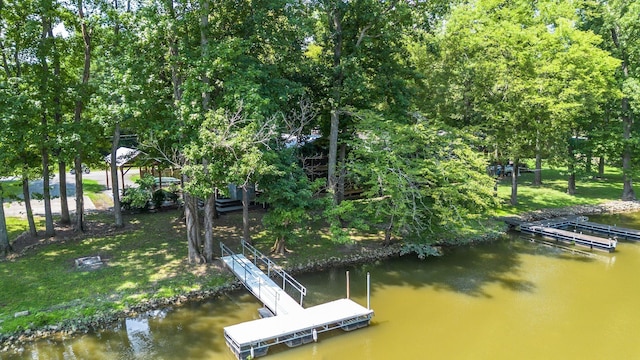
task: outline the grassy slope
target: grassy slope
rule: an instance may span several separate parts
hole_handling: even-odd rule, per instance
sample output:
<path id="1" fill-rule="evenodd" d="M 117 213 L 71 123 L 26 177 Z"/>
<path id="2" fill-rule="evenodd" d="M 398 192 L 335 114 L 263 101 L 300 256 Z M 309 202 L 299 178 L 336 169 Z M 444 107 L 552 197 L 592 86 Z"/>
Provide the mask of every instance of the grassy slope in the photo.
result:
<path id="1" fill-rule="evenodd" d="M 183 224 L 178 218 L 180 213 L 173 211 L 164 213 L 131 215 L 125 219 L 130 225 L 125 233 L 91 237 L 81 240 L 69 240 L 64 243 L 47 245 L 14 260 L 0 262 L 0 334 L 30 327 L 56 323 L 63 319 L 87 315 L 103 310 L 118 310 L 153 297 L 166 297 L 190 291 L 214 287 L 230 279 L 211 266 L 190 266 L 185 261 L 187 249 Z M 534 174 L 523 174 L 519 179 L 519 205 L 515 207 L 508 205 L 510 193 L 509 180 L 504 178 L 499 187 L 499 197 L 503 205 L 495 214 L 506 215 L 543 208 L 568 206 L 578 204 L 592 204 L 618 199 L 621 193 L 620 172 L 613 170 L 607 172 L 605 181 L 586 179 L 577 181 L 578 193 L 574 198 L 566 195 L 566 178 L 559 171 L 544 169 L 542 187 L 530 187 Z M 320 224 L 310 224 L 300 231 L 296 242 L 288 244 L 292 252 L 277 262 L 287 265 L 305 263 L 313 259 L 326 258 L 347 253 L 354 244 L 342 245 L 331 241 L 328 231 Z M 241 237 L 241 214 L 228 214 L 217 221 L 216 237 L 229 245 Z M 106 268 L 90 272 L 74 270 L 74 259 L 90 255 L 99 255 L 108 261 Z M 267 254 L 271 241 L 260 225 L 260 212 L 252 212 L 254 245 Z M 494 228 L 495 224 L 476 223 L 459 231 L 466 236 L 475 236 Z M 353 234 L 354 243 L 370 245 L 380 241 L 380 234 Z M 12 239 L 27 227 L 23 220 L 9 219 L 9 229 Z M 110 222 L 104 215 L 90 215 L 88 219 Z M 31 316 L 14 318 L 13 313 L 30 310 Z M 454 238 L 446 234 L 441 236 L 449 239 Z"/>
<path id="2" fill-rule="evenodd" d="M 566 193 L 567 185 L 567 176 L 561 171 L 544 168 L 542 172 L 543 185 L 535 188 L 532 184 L 534 173 L 526 173 L 521 175 L 518 180 L 518 199 L 519 203 L 516 207 L 509 204 L 511 192 L 510 178 L 501 179 L 498 189 L 498 195 L 502 204 L 501 209 L 497 210 L 497 215 L 511 215 L 546 208 L 555 208 L 575 205 L 594 204 L 620 199 L 622 192 L 622 175 L 619 169 L 606 168 L 604 179 L 594 179 L 590 177 L 578 178 L 576 182 L 577 192 L 575 196 L 571 196 Z"/>
<path id="3" fill-rule="evenodd" d="M 182 223 L 178 219 L 178 212 L 130 216 L 127 220 L 131 225 L 128 231 L 108 236 L 91 237 L 80 240 L 70 239 L 62 243 L 46 245 L 14 260 L 0 262 L 0 334 L 29 327 L 55 323 L 63 319 L 92 314 L 97 310 L 118 310 L 151 297 L 166 297 L 198 289 L 217 286 L 228 279 L 209 268 L 189 266 L 184 260 L 187 256 Z M 74 268 L 74 259 L 99 254 L 109 266 L 95 271 L 79 271 Z M 29 310 L 32 315 L 13 319 L 14 312 Z"/>

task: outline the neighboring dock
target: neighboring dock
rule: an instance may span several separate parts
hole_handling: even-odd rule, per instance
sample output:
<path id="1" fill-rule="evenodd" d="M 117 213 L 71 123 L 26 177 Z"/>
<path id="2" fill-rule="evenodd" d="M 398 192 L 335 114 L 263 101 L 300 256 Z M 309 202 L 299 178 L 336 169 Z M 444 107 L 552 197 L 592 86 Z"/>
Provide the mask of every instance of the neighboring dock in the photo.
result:
<path id="1" fill-rule="evenodd" d="M 523 222 L 513 218 L 505 218 L 504 221 L 513 226 L 520 231 L 526 233 L 539 235 L 555 239 L 555 240 L 603 251 L 614 252 L 616 247 L 618 239 L 633 240 L 640 241 L 640 231 L 638 230 L 600 224 L 588 221 L 588 218 L 584 216 L 576 216 L 574 217 L 566 217 L 530 222 Z M 609 236 L 605 238 L 594 234 L 603 234 Z M 587 231 L 592 234 L 585 234 L 581 231 Z"/>
<path id="2" fill-rule="evenodd" d="M 222 260 L 242 282 L 246 288 L 264 304 L 265 308 L 260 309 L 261 319 L 230 326 L 224 328 L 225 339 L 228 346 L 238 359 L 242 360 L 266 355 L 270 346 L 284 343 L 291 348 L 317 340 L 320 333 L 336 329 L 348 331 L 368 326 L 373 315 L 373 310 L 362 306 L 349 299 L 341 299 L 307 308 L 302 307 L 303 299 L 306 294 L 306 288 L 264 255 L 243 240 L 242 245 L 242 254 L 236 254 L 223 244 L 221 244 Z M 285 290 L 286 288 L 300 295 L 298 303 Z M 270 278 L 275 276 L 282 287 Z M 248 259 L 245 255 L 251 256 L 253 260 Z"/>

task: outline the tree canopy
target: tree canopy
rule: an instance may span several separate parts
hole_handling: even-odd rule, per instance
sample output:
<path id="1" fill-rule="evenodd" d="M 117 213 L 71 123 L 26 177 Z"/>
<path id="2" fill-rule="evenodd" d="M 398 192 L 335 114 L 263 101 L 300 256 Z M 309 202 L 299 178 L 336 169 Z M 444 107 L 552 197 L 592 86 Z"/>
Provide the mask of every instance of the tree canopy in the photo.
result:
<path id="1" fill-rule="evenodd" d="M 56 168 L 62 178 L 70 162 L 79 170 L 83 162 L 98 164 L 121 143 L 121 133 L 134 135 L 136 146 L 161 167 L 176 169 L 182 176 L 190 262 L 212 261 L 214 257 L 215 198 L 232 182 L 245 189 L 257 182 L 270 206 L 264 221 L 274 238 L 274 250 L 281 252 L 310 213 L 323 214 L 335 231 L 336 239 L 350 227 L 377 229 L 387 241 L 396 239 L 428 249 L 439 233 L 463 224 L 498 206 L 493 195 L 494 180 L 486 171 L 487 166 L 530 159 L 567 168 L 567 192 L 575 192 L 575 175 L 589 172 L 594 157 L 621 163 L 625 173 L 623 200 L 634 199 L 632 181 L 638 169 L 635 115 L 639 112 L 640 86 L 638 81 L 640 13 L 637 3 L 624 1 L 538 2 L 509 2 L 486 0 L 417 2 L 388 0 L 372 1 L 323 0 L 319 1 L 262 0 L 249 2 L 198 0 L 96 0 L 58 1 L 7 0 L 0 2 L 0 124 L 0 176 L 21 176 L 28 194 L 28 179 L 49 176 Z M 311 175 L 305 159 L 311 155 L 322 160 Z M 80 200 L 76 209 L 76 229 L 81 232 L 83 208 Z M 511 204 L 517 204 L 517 173 L 513 171 Z M 77 189 L 82 196 L 82 173 L 76 170 Z M 65 198 L 61 221 L 70 222 Z M 311 133 L 319 139 L 303 146 Z M 47 216 L 47 233 L 52 230 L 51 216 Z M 285 145 L 284 139 L 294 139 L 296 146 Z M 116 210 L 115 225 L 124 225 Z"/>

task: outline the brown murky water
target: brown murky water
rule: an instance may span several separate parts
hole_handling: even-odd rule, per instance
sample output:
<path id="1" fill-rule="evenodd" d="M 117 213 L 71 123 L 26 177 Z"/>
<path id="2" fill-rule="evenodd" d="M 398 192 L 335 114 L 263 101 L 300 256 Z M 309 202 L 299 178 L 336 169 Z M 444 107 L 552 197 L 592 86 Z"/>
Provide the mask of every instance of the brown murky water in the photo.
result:
<path id="1" fill-rule="evenodd" d="M 354 300 L 366 305 L 366 271 L 370 272 L 372 279 L 371 305 L 376 314 L 370 327 L 348 333 L 336 332 L 321 334 L 318 342 L 296 348 L 274 347 L 264 359 L 481 359 L 639 359 L 640 352 L 640 243 L 620 242 L 614 254 L 599 253 L 598 258 L 587 258 L 529 243 L 514 235 L 497 243 L 454 250 L 444 257 L 422 261 L 407 259 L 363 266 L 351 270 L 351 293 Z M 219 299 L 155 313 L 150 316 L 123 321 L 115 329 L 58 341 L 44 341 L 28 346 L 19 354 L 0 354 L 2 359 L 235 359 L 224 344 L 223 327 L 256 318 L 258 303 L 246 292 L 238 292 Z M 346 296 L 344 269 L 297 277 L 309 290 L 305 305 L 312 305 Z M 590 218 L 595 221 L 640 229 L 640 214 Z"/>

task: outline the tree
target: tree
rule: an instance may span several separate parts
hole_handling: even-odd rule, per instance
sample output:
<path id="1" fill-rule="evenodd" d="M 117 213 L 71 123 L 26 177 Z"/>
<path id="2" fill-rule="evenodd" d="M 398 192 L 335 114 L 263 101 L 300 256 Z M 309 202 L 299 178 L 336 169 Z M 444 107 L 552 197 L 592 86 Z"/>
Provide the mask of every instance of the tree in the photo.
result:
<path id="1" fill-rule="evenodd" d="M 342 203 L 344 214 L 355 213 L 360 215 L 345 217 L 366 228 L 373 227 L 384 231 L 386 244 L 394 237 L 409 243 L 423 244 L 415 248 L 428 252 L 437 232 L 450 231 L 496 205 L 493 195 L 492 179 L 484 172 L 484 158 L 468 144 L 479 143 L 473 136 L 427 119 L 420 115 L 415 115 L 413 123 L 404 124 L 388 120 L 370 113 L 361 113 L 361 123 L 368 125 L 351 144 L 353 154 L 348 165 L 350 173 L 357 177 L 364 191 L 362 200 Z"/>
<path id="2" fill-rule="evenodd" d="M 4 211 L 4 192 L 0 183 L 0 256 L 6 257 L 12 250 L 8 237 L 8 234 L 6 224 L 6 219 Z"/>
<path id="3" fill-rule="evenodd" d="M 325 0 L 317 3 L 322 18 L 315 35 L 313 45 L 321 47 L 322 53 L 318 59 L 326 70 L 324 76 L 328 79 L 325 103 L 329 116 L 329 129 L 328 172 L 328 189 L 337 205 L 342 200 L 344 189 L 344 173 L 339 164 L 344 164 L 347 150 L 343 139 L 349 139 L 353 131 L 355 118 L 348 116 L 351 109 L 368 109 L 376 107 L 390 113 L 407 110 L 408 98 L 403 80 L 412 70 L 408 64 L 401 64 L 403 32 L 411 23 L 409 3 L 393 1 L 367 1 L 351 2 L 340 0 Z"/>
<path id="4" fill-rule="evenodd" d="M 634 165 L 632 161 L 633 156 L 637 149 L 637 144 L 634 140 L 634 117 L 640 109 L 640 82 L 638 78 L 638 70 L 640 66 L 640 47 L 637 41 L 640 31 L 640 3 L 621 0 L 607 2 L 598 2 L 597 9 L 603 12 L 597 15 L 603 17 L 601 30 L 609 33 L 608 39 L 612 42 L 611 51 L 620 61 L 619 86 L 623 94 L 620 106 L 620 117 L 622 121 L 622 151 L 623 187 L 622 200 L 635 200 L 636 198 L 632 183 Z"/>
<path id="5" fill-rule="evenodd" d="M 88 20 L 85 18 L 83 0 L 77 0 L 78 16 L 81 36 L 84 51 L 83 68 L 80 85 L 80 89 L 86 90 L 89 82 L 91 66 L 91 53 L 92 49 L 91 40 L 92 39 L 90 30 L 88 26 Z M 75 170 L 76 200 L 76 218 L 75 227 L 76 231 L 84 231 L 84 196 L 82 180 L 83 145 L 79 139 L 76 143 L 77 152 L 74 162 Z M 82 114 L 85 102 L 83 98 L 86 94 L 80 90 L 76 100 L 74 115 L 74 123 L 78 131 L 82 126 Z"/>
<path id="6" fill-rule="evenodd" d="M 259 182 L 263 191 L 260 199 L 269 205 L 268 211 L 263 217 L 263 223 L 275 238 L 270 252 L 281 255 L 285 253 L 287 244 L 294 242 L 300 229 L 302 224 L 313 219 L 313 215 L 318 212 L 319 205 L 323 204 L 325 198 L 319 196 L 319 191 L 324 185 L 324 179 L 317 179 L 312 183 L 299 165 L 295 156 L 295 148 L 280 148 L 274 151 L 270 151 L 265 154 L 266 160 L 272 167 L 268 173 L 260 175 Z"/>
<path id="7" fill-rule="evenodd" d="M 451 86 L 444 87 L 442 100 L 434 104 L 443 120 L 460 127 L 466 127 L 484 135 L 490 148 L 512 160 L 514 168 L 518 168 L 519 158 L 535 156 L 539 160 L 543 149 L 548 149 L 550 154 L 563 154 L 559 159 L 568 159 L 567 145 L 572 131 L 587 112 L 597 112 L 600 104 L 596 99 L 608 91 L 607 83 L 612 63 L 611 58 L 597 48 L 598 37 L 576 28 L 575 10 L 570 4 L 540 3 L 534 4 L 514 3 L 503 6 L 490 1 L 478 1 L 473 4 L 459 6 L 452 12 L 442 36 L 442 65 L 438 66 L 443 75 L 433 81 L 446 79 Z M 513 171 L 511 182 L 511 204 L 517 204 L 517 171 Z M 540 160 L 536 162 L 536 167 L 540 168 Z"/>

